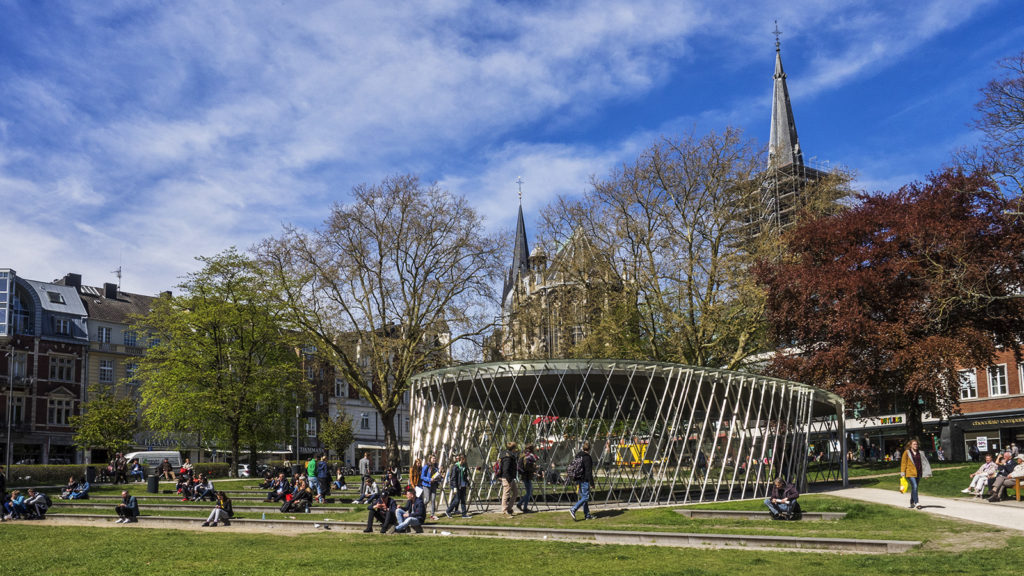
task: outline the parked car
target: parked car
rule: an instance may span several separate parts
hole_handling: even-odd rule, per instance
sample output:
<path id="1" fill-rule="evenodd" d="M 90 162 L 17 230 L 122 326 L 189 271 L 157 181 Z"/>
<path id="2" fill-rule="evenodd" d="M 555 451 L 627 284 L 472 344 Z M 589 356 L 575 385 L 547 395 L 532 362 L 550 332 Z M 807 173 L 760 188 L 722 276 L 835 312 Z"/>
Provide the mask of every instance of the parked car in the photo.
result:
<path id="1" fill-rule="evenodd" d="M 251 468 L 249 464 L 242 464 L 238 466 L 237 476 L 240 478 L 247 478 L 251 477 Z"/>

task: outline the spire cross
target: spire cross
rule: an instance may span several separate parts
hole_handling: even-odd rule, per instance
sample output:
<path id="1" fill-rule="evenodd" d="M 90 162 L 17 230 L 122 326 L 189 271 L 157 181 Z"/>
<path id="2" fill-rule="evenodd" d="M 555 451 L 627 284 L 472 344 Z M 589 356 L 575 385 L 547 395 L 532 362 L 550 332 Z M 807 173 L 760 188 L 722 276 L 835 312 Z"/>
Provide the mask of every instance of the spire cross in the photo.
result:
<path id="1" fill-rule="evenodd" d="M 782 33 L 779 29 L 778 26 L 777 20 L 775 20 L 775 28 L 773 34 L 774 34 L 776 38 L 776 42 L 775 43 L 777 51 L 778 51 L 780 47 L 780 43 L 779 38 Z"/>
<path id="2" fill-rule="evenodd" d="M 520 203 L 521 205 L 522 199 L 522 185 L 524 182 L 523 178 L 519 175 L 514 182 L 518 185 L 518 195 Z"/>

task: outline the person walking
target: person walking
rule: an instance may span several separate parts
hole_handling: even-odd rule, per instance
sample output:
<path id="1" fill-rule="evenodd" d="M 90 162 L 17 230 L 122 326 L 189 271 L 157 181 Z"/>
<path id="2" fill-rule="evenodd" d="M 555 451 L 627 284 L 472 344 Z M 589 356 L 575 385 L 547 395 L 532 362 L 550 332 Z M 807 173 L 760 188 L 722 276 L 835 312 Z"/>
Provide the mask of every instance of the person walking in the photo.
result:
<path id="1" fill-rule="evenodd" d="M 911 439 L 902 454 L 900 467 L 901 477 L 905 477 L 910 485 L 910 508 L 923 509 L 919 502 L 918 491 L 920 479 L 931 477 L 931 468 L 926 456 L 919 448 L 919 443 L 917 439 Z"/>
<path id="2" fill-rule="evenodd" d="M 522 455 L 519 460 L 518 471 L 523 484 L 523 495 L 517 503 L 517 507 L 524 513 L 530 513 L 530 502 L 532 498 L 533 486 L 533 480 L 537 473 L 537 457 L 533 452 L 534 448 L 534 444 L 527 444 Z"/>
<path id="3" fill-rule="evenodd" d="M 361 481 L 359 492 L 361 496 L 365 490 L 366 479 L 370 476 L 370 461 L 367 452 L 364 452 L 362 459 L 359 460 L 358 464 Z"/>
<path id="4" fill-rule="evenodd" d="M 425 505 L 429 504 L 430 508 L 431 520 L 437 520 L 436 512 L 437 498 L 437 493 L 441 487 L 440 474 L 436 455 L 430 455 L 426 464 L 421 467 L 420 484 L 422 499 Z"/>
<path id="5" fill-rule="evenodd" d="M 462 518 L 469 518 L 468 509 L 468 503 L 466 497 L 468 485 L 468 476 L 469 472 L 466 463 L 465 454 L 461 454 L 456 457 L 455 463 L 450 469 L 448 476 L 448 482 L 451 489 L 451 497 L 450 502 L 445 512 L 445 516 L 450 518 L 458 509 L 461 504 Z"/>
<path id="6" fill-rule="evenodd" d="M 582 471 L 581 477 L 578 481 L 580 498 L 572 507 L 569 512 L 574 521 L 576 520 L 576 513 L 582 506 L 585 519 L 593 519 L 589 507 L 590 492 L 593 482 L 593 462 L 590 452 L 591 447 L 589 441 L 584 442 L 580 452 L 576 455 L 575 459 L 581 459 Z"/>
<path id="7" fill-rule="evenodd" d="M 501 496 L 502 513 L 507 517 L 512 517 L 514 514 L 514 507 L 518 500 L 517 465 L 518 446 L 516 442 L 508 442 L 504 451 L 499 460 L 499 477 L 502 485 Z"/>

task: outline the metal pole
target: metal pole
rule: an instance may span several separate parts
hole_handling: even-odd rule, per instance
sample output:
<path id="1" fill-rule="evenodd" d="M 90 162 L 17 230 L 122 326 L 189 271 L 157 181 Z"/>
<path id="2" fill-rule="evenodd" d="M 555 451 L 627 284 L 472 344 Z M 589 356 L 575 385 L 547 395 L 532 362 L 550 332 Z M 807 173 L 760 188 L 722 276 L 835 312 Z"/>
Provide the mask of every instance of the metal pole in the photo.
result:
<path id="1" fill-rule="evenodd" d="M 296 464 L 300 463 L 299 443 L 300 439 L 300 406 L 296 404 L 296 441 L 295 445 L 296 457 Z"/>
<path id="2" fill-rule="evenodd" d="M 13 401 L 13 365 L 13 343 L 8 346 L 8 359 L 9 361 L 7 405 L 7 431 L 5 455 L 5 477 L 10 479 L 10 469 L 12 457 L 12 429 Z"/>

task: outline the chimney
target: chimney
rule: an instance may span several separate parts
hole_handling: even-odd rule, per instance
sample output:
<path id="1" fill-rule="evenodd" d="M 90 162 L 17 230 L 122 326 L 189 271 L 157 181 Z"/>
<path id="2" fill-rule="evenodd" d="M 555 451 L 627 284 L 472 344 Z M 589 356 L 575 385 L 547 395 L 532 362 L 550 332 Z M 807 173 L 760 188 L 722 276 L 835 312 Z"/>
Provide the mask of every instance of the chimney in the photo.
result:
<path id="1" fill-rule="evenodd" d="M 81 293 L 81 286 L 82 278 L 81 274 L 73 273 L 69 273 L 64 276 L 63 283 L 66 286 L 70 286 L 75 288 L 77 292 Z"/>
<path id="2" fill-rule="evenodd" d="M 117 299 L 118 293 L 118 288 L 116 284 L 110 283 L 104 283 L 104 297 L 107 299 Z"/>

